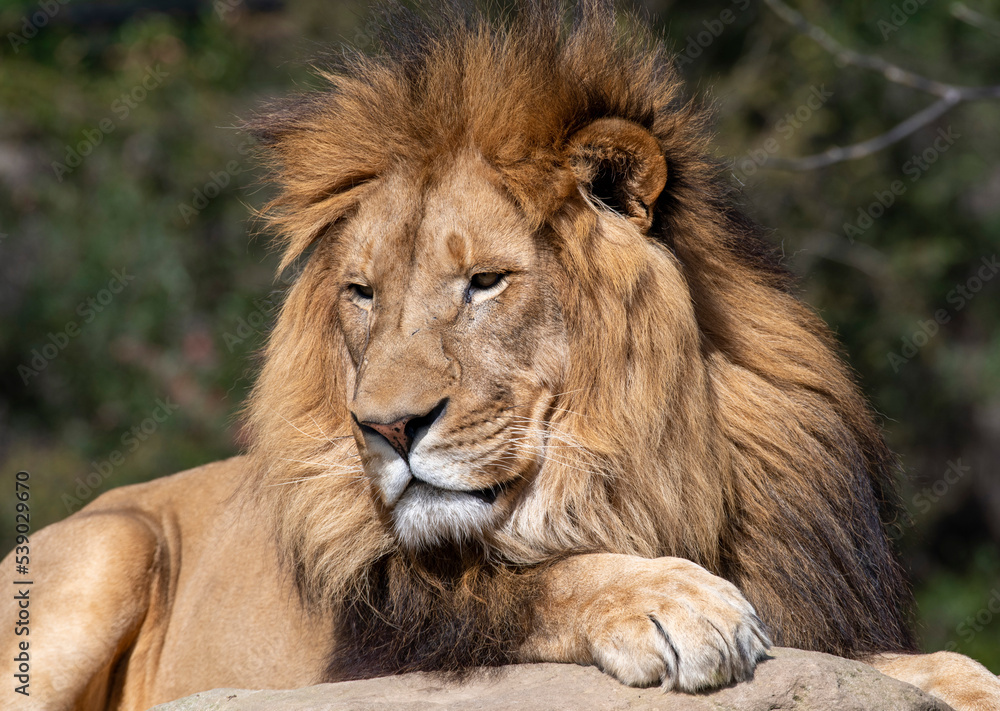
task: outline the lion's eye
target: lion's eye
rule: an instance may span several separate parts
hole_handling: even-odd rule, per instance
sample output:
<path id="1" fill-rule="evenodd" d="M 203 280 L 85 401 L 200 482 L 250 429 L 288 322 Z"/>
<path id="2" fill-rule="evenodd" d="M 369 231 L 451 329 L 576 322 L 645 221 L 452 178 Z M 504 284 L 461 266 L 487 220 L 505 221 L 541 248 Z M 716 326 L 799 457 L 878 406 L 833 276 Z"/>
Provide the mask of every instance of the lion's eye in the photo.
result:
<path id="1" fill-rule="evenodd" d="M 367 300 L 372 299 L 374 292 L 371 286 L 355 283 L 350 285 L 349 289 L 353 295 L 360 299 Z"/>
<path id="2" fill-rule="evenodd" d="M 504 275 L 498 272 L 486 272 L 476 274 L 472 277 L 471 282 L 472 288 L 482 290 L 490 289 L 498 284 L 503 279 Z"/>

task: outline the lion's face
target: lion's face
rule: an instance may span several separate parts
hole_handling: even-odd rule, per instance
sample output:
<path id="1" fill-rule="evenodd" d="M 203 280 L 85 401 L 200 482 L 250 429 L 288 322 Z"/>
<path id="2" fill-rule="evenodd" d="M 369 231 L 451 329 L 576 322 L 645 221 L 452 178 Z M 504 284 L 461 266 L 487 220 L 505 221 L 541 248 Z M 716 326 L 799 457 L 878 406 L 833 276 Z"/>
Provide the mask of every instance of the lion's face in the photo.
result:
<path id="1" fill-rule="evenodd" d="M 472 142 L 395 160 L 329 177 L 319 158 L 290 173 L 303 183 L 282 215 L 288 234 L 284 265 L 316 246 L 283 307 L 255 395 L 254 424 L 264 481 L 294 482 L 279 513 L 292 557 L 329 560 L 306 585 L 334 585 L 332 568 L 350 570 L 334 537 L 361 526 L 369 546 L 356 555 L 360 564 L 400 545 L 416 552 L 445 543 L 474 543 L 530 563 L 551 550 L 628 546 L 630 541 L 605 541 L 605 532 L 625 529 L 590 511 L 613 511 L 635 488 L 621 490 L 619 472 L 656 474 L 656 462 L 628 444 L 628 437 L 659 444 L 686 434 L 681 422 L 666 432 L 662 408 L 686 406 L 670 393 L 686 393 L 671 384 L 699 385 L 701 374 L 690 364 L 699 342 L 680 268 L 670 251 L 646 236 L 668 172 L 661 146 L 645 126 L 620 119 L 600 118 L 548 145 L 490 154 Z M 664 495 L 681 502 L 704 493 L 659 476 Z M 329 529 L 303 550 L 303 521 Z M 629 503 L 625 513 L 647 526 L 666 525 Z"/>
<path id="2" fill-rule="evenodd" d="M 440 541 L 469 539 L 497 526 L 510 512 L 519 491 L 537 472 L 544 453 L 548 411 L 559 389 L 566 360 L 563 326 L 554 295 L 555 261 L 484 161 L 468 154 L 432 178 L 403 174 L 387 175 L 341 229 L 330 289 L 336 293 L 336 315 L 346 346 L 344 383 L 356 441 L 373 495 L 403 544 L 414 549 Z"/>

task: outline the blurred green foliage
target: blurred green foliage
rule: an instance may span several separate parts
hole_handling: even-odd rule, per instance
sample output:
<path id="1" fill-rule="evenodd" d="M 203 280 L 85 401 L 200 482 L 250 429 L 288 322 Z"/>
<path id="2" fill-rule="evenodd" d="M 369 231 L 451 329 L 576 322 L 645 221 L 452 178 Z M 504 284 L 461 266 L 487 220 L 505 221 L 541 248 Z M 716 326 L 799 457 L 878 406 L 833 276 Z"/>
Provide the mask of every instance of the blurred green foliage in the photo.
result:
<path id="1" fill-rule="evenodd" d="M 237 0 L 133 4 L 172 10 L 128 12 L 109 19 L 91 11 L 123 4 L 75 1 L 60 8 L 26 43 L 10 41 L 41 6 L 32 2 L 0 4 L 0 187 L 0 471 L 12 492 L 14 471 L 31 471 L 33 531 L 60 518 L 108 488 L 144 480 L 236 453 L 241 441 L 237 414 L 282 285 L 272 276 L 276 263 L 250 217 L 270 190 L 257 182 L 248 139 L 235 128 L 261 101 L 311 84 L 306 62 L 333 42 L 366 45 L 365 4 L 291 0 L 265 13 Z M 761 156 L 798 157 L 877 136 L 930 103 L 933 98 L 839 62 L 755 1 L 648 0 L 640 10 L 685 58 L 681 67 L 695 93 L 708 97 L 718 112 L 719 158 L 729 157 L 751 213 L 772 229 L 791 269 L 802 276 L 801 293 L 836 330 L 911 478 L 902 487 L 912 520 L 900 522 L 900 544 L 916 583 L 921 631 L 928 650 L 952 645 L 1000 672 L 1000 621 L 991 619 L 970 637 L 963 626 L 988 606 L 1000 586 L 1000 280 L 985 279 L 971 299 L 954 297 L 1000 249 L 1000 100 L 965 103 L 899 143 L 870 157 L 800 174 L 763 168 Z M 880 56 L 937 80 L 968 86 L 996 83 L 1000 73 L 1000 38 L 989 24 L 977 27 L 954 16 L 955 3 L 911 3 L 918 10 L 898 15 L 899 1 L 820 3 L 806 0 L 795 7 L 851 48 Z M 0 539 L 8 550 L 14 533 L 12 504 L 0 508 Z M 989 18 L 1000 19 L 1000 1 L 982 0 L 968 7 Z M 859 212 L 880 215 L 857 234 L 843 226 L 867 224 Z M 952 137 L 945 150 L 933 149 L 940 130 Z M 157 400 L 177 408 L 164 419 Z M 920 169 L 912 160 L 933 155 Z M 127 278 L 120 290 L 114 269 Z"/>

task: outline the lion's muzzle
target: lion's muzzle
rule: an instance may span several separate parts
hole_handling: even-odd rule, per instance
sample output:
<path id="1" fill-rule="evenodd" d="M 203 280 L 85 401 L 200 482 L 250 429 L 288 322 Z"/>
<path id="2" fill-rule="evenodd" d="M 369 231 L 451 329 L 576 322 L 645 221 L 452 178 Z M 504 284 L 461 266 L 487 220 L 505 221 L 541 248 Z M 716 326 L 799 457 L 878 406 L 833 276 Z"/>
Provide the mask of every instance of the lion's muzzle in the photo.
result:
<path id="1" fill-rule="evenodd" d="M 401 542 L 414 549 L 446 540 L 461 540 L 479 536 L 483 532 L 496 526 L 504 516 L 504 508 L 499 501 L 512 483 L 480 469 L 490 459 L 473 443 L 465 447 L 453 447 L 455 425 L 448 422 L 449 399 L 445 398 L 422 414 L 382 417 L 359 406 L 352 412 L 366 473 L 392 521 L 394 530 Z"/>

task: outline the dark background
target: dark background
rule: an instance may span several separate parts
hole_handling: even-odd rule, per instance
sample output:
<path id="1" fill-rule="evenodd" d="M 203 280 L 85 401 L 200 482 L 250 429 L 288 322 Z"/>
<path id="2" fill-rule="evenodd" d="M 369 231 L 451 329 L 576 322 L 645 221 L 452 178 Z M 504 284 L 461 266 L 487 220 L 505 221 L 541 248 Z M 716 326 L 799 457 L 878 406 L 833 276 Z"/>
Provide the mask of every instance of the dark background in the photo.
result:
<path id="1" fill-rule="evenodd" d="M 246 137 L 232 128 L 264 99 L 313 85 L 306 63 L 333 42 L 367 46 L 366 3 L 293 0 L 0 2 L 0 488 L 0 542 L 12 546 L 14 472 L 31 471 L 33 531 L 65 516 L 108 488 L 138 482 L 236 453 L 241 443 L 237 412 L 253 376 L 254 361 L 282 285 L 273 278 L 276 261 L 248 215 L 270 190 L 258 184 Z M 682 55 L 690 89 L 717 106 L 718 156 L 732 160 L 732 177 L 800 280 L 802 293 L 838 334 L 908 473 L 902 491 L 911 516 L 896 532 L 917 592 L 920 635 L 927 650 L 949 648 L 975 656 L 1000 672 L 1000 344 L 997 260 L 1000 242 L 1000 99 L 965 102 L 903 140 L 866 158 L 801 173 L 761 166 L 765 159 L 803 156 L 875 137 L 933 102 L 933 97 L 837 60 L 756 0 L 714 2 L 650 0 L 637 7 Z M 1000 1 L 972 0 L 968 3 L 908 2 L 796 2 L 797 9 L 846 45 L 943 82 L 979 87 L 1000 81 Z"/>

